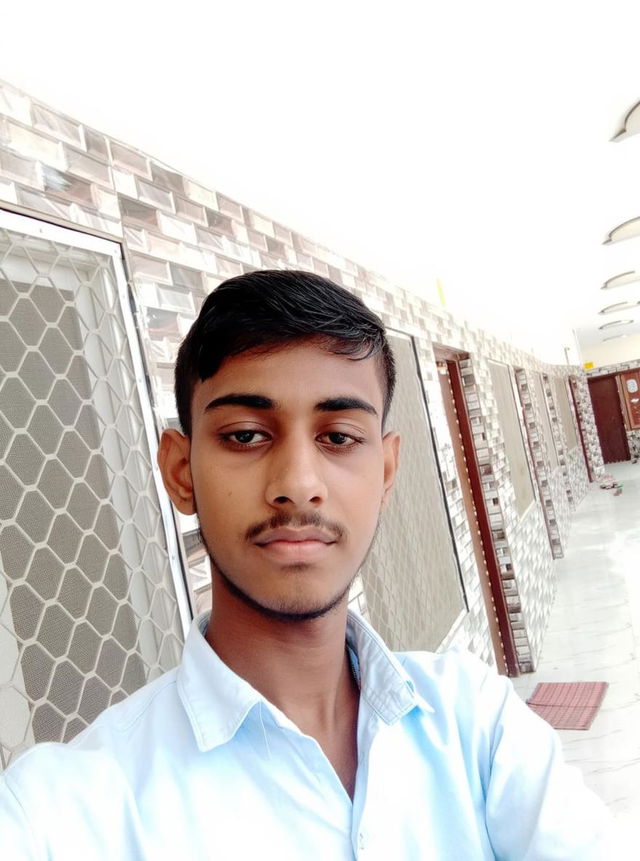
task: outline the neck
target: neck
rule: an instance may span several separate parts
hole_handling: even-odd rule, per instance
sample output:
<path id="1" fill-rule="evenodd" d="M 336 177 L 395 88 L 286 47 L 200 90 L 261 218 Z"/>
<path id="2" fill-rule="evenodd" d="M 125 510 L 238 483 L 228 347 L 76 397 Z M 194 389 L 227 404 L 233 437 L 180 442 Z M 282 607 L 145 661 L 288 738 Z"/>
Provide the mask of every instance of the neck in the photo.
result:
<path id="1" fill-rule="evenodd" d="M 299 622 L 274 619 L 245 603 L 241 598 L 230 591 L 218 573 L 213 571 L 213 609 L 206 635 L 207 640 L 222 660 L 285 714 L 305 734 L 315 738 L 333 767 L 349 796 L 353 799 L 357 768 L 357 722 L 359 702 L 359 690 L 351 672 L 345 644 L 347 597 L 324 616 L 311 620 Z"/>
<path id="2" fill-rule="evenodd" d="M 205 637 L 221 659 L 235 672 L 247 681 L 305 731 L 309 731 L 314 725 L 317 730 L 330 731 L 339 717 L 345 696 L 352 696 L 354 684 L 345 648 L 347 599 L 322 617 L 299 622 L 275 619 L 246 604 L 242 599 L 231 593 L 218 575 L 213 573 L 213 609 Z"/>

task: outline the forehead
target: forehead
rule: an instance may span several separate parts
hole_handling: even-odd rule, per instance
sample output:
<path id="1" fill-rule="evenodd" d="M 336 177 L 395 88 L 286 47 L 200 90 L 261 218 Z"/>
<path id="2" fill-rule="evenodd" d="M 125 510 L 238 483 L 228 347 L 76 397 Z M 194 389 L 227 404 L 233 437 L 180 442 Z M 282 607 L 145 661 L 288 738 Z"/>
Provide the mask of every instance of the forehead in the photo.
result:
<path id="1" fill-rule="evenodd" d="M 194 419 L 201 414 L 212 398 L 231 393 L 247 393 L 264 395 L 281 404 L 313 405 L 328 398 L 351 395 L 364 399 L 373 405 L 380 417 L 383 409 L 383 387 L 379 358 L 375 356 L 362 359 L 336 354 L 315 343 L 306 342 L 290 345 L 284 345 L 266 350 L 252 350 L 226 359 L 214 376 L 196 385 L 192 403 Z"/>

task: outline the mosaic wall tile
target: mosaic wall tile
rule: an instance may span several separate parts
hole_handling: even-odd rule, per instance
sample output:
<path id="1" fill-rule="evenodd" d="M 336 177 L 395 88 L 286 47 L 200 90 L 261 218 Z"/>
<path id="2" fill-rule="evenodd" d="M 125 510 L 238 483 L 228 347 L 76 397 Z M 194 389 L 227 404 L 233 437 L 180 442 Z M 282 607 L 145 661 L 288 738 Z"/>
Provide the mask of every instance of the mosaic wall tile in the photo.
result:
<path id="1" fill-rule="evenodd" d="M 64 151 L 65 152 L 67 167 L 68 171 L 93 182 L 98 182 L 104 185 L 111 186 L 111 174 L 109 166 L 103 161 L 89 156 L 67 146 Z"/>
<path id="2" fill-rule="evenodd" d="M 40 163 L 28 157 L 23 157 L 0 147 L 0 173 L 5 179 L 10 178 L 15 180 L 30 187 L 43 188 L 43 182 L 42 167 Z"/>
<path id="3" fill-rule="evenodd" d="M 12 122 L 7 122 L 6 125 L 10 147 L 24 156 L 54 167 L 64 170 L 67 166 L 64 154 L 63 144 L 46 135 L 38 133 Z"/>
<path id="4" fill-rule="evenodd" d="M 132 173 L 147 177 L 151 177 L 149 165 L 149 162 L 146 156 L 115 141 L 110 141 L 110 151 L 113 164 L 121 167 Z"/>
<path id="5" fill-rule="evenodd" d="M 560 558 L 564 555 L 555 507 L 555 496 L 551 480 L 552 470 L 550 454 L 542 427 L 543 419 L 541 412 L 545 405 L 539 404 L 535 386 L 531 384 L 528 373 L 523 369 L 516 369 L 516 378 L 525 420 L 525 431 L 528 439 L 533 471 L 537 485 L 539 499 L 546 525 L 553 558 Z"/>
<path id="6" fill-rule="evenodd" d="M 214 209 L 218 208 L 217 196 L 215 191 L 206 188 L 196 183 L 189 179 L 185 179 L 185 188 L 186 196 L 200 204 Z"/>
<path id="7" fill-rule="evenodd" d="M 52 133 L 56 137 L 73 145 L 81 147 L 85 145 L 82 127 L 77 123 L 41 105 L 34 104 L 32 110 L 31 116 L 34 127 Z"/>
<path id="8" fill-rule="evenodd" d="M 634 462 L 637 462 L 640 458 L 640 430 L 633 430 L 631 431 L 627 431 L 627 435 L 628 439 L 631 457 Z"/>
<path id="9" fill-rule="evenodd" d="M 383 277 L 205 186 L 168 168 L 145 154 L 61 115 L 4 85 L 0 85 L 0 113 L 12 150 L 0 139 L 0 194 L 37 214 L 91 227 L 119 239 L 124 231 L 123 247 L 139 314 L 158 425 L 176 423 L 172 390 L 172 363 L 177 349 L 205 295 L 223 279 L 259 267 L 304 268 L 332 278 L 363 298 L 390 328 L 413 336 L 434 427 L 447 504 L 469 610 L 446 635 L 439 648 L 454 644 L 466 645 L 488 662 L 493 660 L 486 614 L 446 426 L 432 345 L 441 344 L 469 353 L 467 400 L 478 430 L 476 444 L 484 466 L 487 496 L 493 502 L 492 519 L 523 670 L 535 665 L 554 595 L 555 577 L 541 494 L 522 517 L 518 517 L 490 380 L 489 358 L 523 370 L 524 374 L 575 375 L 579 391 L 578 412 L 586 430 L 586 449 L 596 473 L 600 450 L 585 395 L 587 382 L 579 369 L 551 367 L 386 281 Z M 581 451 L 547 477 L 561 541 L 568 527 L 571 512 L 566 487 L 577 505 L 587 485 Z M 44 189 L 43 164 L 91 184 L 93 208 L 81 201 L 68 202 Z M 354 602 L 364 610 L 382 603 L 366 578 L 355 587 Z M 402 618 L 392 613 L 396 620 L 391 636 L 399 646 L 403 641 Z"/>
<path id="10" fill-rule="evenodd" d="M 115 189 L 120 194 L 133 198 L 137 198 L 137 188 L 134 175 L 127 171 L 119 170 L 114 167 L 112 171 Z"/>
<path id="11" fill-rule="evenodd" d="M 83 128 L 85 145 L 87 152 L 102 160 L 107 164 L 109 159 L 109 153 L 105 136 L 89 129 Z"/>
<path id="12" fill-rule="evenodd" d="M 2 86 L 0 81 L 0 114 L 7 117 L 13 118 L 26 125 L 30 124 L 31 120 L 31 99 L 26 95 L 19 92 L 14 88 L 9 85 Z"/>

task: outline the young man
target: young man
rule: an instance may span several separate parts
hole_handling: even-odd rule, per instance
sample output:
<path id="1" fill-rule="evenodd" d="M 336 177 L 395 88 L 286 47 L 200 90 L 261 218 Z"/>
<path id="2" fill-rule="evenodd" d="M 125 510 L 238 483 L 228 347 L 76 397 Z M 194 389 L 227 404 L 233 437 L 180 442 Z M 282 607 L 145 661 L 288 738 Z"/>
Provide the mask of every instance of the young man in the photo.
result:
<path id="1" fill-rule="evenodd" d="M 521 702 L 508 682 L 467 654 L 391 654 L 366 622 L 347 610 L 348 589 L 371 544 L 397 469 L 399 439 L 383 425 L 394 389 L 394 365 L 381 322 L 361 302 L 331 282 L 304 272 L 255 272 L 225 282 L 209 296 L 181 348 L 176 368 L 176 394 L 182 430 L 163 433 L 158 457 L 169 495 L 182 514 L 197 513 L 212 567 L 213 611 L 193 623 L 180 666 L 107 711 L 69 745 L 37 745 L 9 768 L 0 784 L 0 857 L 66 859 L 376 859 L 473 861 L 477 859 L 600 859 L 613 850 L 610 819 L 602 804 L 584 787 L 577 771 L 564 766 L 556 734 Z"/>

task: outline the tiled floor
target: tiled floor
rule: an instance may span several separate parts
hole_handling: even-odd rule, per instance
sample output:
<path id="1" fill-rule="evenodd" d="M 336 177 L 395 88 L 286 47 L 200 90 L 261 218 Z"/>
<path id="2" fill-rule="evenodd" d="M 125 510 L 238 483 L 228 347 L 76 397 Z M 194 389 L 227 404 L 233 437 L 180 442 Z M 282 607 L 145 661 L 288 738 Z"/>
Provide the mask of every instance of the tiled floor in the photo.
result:
<path id="1" fill-rule="evenodd" d="M 565 557 L 557 562 L 558 590 L 537 671 L 515 680 L 515 687 L 525 699 L 539 681 L 608 681 L 610 686 L 590 731 L 559 731 L 567 760 L 581 768 L 587 782 L 607 803 L 619 819 L 640 838 L 640 463 L 607 465 L 607 471 L 624 485 L 622 495 L 614 496 L 612 490 L 602 490 L 595 483 L 575 513 Z"/>

